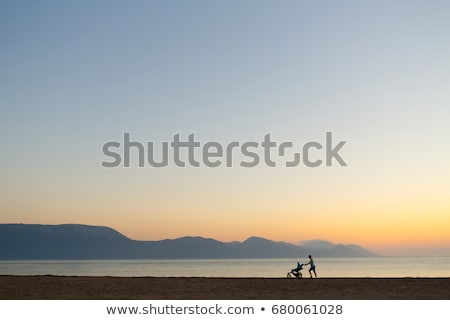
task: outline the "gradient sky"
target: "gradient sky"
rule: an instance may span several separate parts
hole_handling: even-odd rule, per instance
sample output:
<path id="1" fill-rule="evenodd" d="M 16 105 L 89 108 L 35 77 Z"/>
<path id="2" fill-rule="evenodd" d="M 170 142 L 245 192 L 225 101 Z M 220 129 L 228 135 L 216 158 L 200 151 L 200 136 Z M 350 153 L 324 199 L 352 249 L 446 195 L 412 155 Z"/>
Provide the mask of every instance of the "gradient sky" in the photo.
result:
<path id="1" fill-rule="evenodd" d="M 340 243 L 356 243 L 383 254 L 450 254 L 450 3 L 445 1 L 67 1 L 1 1 L 0 7 L 0 223 L 35 223 L 48 224 L 77 223 L 110 226 L 132 238 L 150 240 L 195 235 L 230 241 L 255 236 L 292 242 L 318 238 Z M 292 141 L 297 147 L 310 140 L 323 142 L 326 130 L 334 132 L 335 139 L 348 141 L 341 153 L 349 166 L 287 168 L 283 167 L 227 168 L 103 168 L 102 144 L 110 140 L 121 140 L 123 132 L 130 132 L 133 139 L 141 141 L 170 141 L 178 131 L 184 139 L 192 132 L 200 142 L 261 141 L 268 131 L 277 142 Z"/>

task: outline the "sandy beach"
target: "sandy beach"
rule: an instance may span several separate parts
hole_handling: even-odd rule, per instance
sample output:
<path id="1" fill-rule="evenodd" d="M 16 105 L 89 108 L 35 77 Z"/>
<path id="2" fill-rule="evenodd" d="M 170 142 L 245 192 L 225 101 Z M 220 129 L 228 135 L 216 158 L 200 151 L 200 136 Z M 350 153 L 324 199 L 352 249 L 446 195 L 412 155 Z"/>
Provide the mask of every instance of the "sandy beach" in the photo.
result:
<path id="1" fill-rule="evenodd" d="M 181 277 L 81 277 L 53 276 L 6 276 L 0 276 L 0 299 L 152 299 L 297 299 L 303 300 L 308 299 L 450 299 L 450 278 L 319 278 L 315 279 L 253 278 L 203 278 Z"/>

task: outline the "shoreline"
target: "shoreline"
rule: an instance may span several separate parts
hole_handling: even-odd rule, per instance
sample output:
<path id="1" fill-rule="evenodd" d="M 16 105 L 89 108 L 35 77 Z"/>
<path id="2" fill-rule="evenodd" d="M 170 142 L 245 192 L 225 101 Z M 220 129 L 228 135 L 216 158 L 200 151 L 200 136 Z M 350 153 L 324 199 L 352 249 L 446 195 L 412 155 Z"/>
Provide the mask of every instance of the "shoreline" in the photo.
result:
<path id="1" fill-rule="evenodd" d="M 275 300 L 279 299 L 304 300 L 407 300 L 450 299 L 450 277 L 436 278 L 415 278 L 411 277 L 395 278 L 311 278 L 296 279 L 276 278 L 236 278 L 202 277 L 122 277 L 100 276 L 64 276 L 44 275 L 28 276 L 0 275 L 0 299 L 30 300 L 34 299 L 51 300 L 112 300 L 225 300 L 229 299 L 236 300 Z"/>

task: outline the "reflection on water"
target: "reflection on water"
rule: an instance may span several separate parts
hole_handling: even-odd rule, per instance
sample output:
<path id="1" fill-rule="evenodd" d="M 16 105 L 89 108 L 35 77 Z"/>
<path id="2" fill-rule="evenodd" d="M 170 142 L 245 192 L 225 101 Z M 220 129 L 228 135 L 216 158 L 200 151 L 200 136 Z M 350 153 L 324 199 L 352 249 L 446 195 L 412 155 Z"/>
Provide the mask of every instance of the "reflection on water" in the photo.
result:
<path id="1" fill-rule="evenodd" d="M 54 275 L 91 276 L 176 276 L 223 277 L 285 277 L 287 272 L 296 266 L 296 259 L 229 259 L 225 260 L 79 260 L 63 261 L 59 260 L 39 261 L 0 261 L 0 275 L 41 275 L 50 274 Z M 402 257 L 398 258 L 387 257 L 383 258 L 331 258 L 327 259 L 315 258 L 318 276 L 323 277 L 450 277 L 450 257 Z M 302 275 L 308 276 L 308 265 Z M 308 259 L 304 259 L 301 263 L 306 263 Z"/>

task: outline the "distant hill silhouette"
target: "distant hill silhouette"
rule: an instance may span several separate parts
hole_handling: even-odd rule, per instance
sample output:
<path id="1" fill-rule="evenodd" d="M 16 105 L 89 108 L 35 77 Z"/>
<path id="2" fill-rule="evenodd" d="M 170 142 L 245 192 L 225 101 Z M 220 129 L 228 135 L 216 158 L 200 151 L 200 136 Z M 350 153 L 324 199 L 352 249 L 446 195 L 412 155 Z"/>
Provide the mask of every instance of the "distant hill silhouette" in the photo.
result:
<path id="1" fill-rule="evenodd" d="M 376 255 L 364 248 L 354 245 L 335 245 L 323 240 L 320 247 L 317 242 L 306 242 L 302 245 L 296 245 L 284 242 L 278 242 L 256 237 L 251 237 L 242 242 L 222 242 L 212 239 L 197 237 L 186 237 L 156 241 L 139 241 L 130 239 L 113 229 L 106 227 L 75 224 L 51 225 L 23 224 L 0 224 L 0 259 L 6 260 L 21 259 L 31 260 L 38 259 L 156 259 L 245 258 L 296 258 L 305 257 L 309 254 L 319 257 L 370 257 Z"/>

